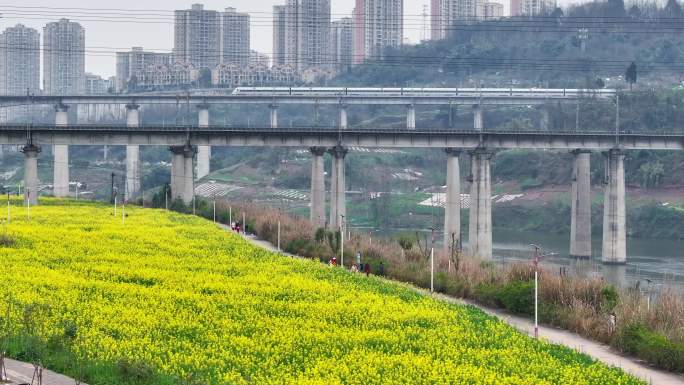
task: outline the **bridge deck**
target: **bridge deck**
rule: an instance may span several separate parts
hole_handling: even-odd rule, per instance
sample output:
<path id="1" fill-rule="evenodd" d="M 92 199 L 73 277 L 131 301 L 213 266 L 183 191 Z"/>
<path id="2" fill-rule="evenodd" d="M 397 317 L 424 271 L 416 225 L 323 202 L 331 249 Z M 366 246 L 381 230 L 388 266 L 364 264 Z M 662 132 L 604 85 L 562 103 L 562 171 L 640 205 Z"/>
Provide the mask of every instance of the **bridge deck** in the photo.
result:
<path id="1" fill-rule="evenodd" d="M 625 149 L 676 150 L 684 149 L 684 132 L 622 132 L 618 135 L 609 131 L 491 131 L 459 130 L 440 128 L 419 128 L 415 129 L 397 128 L 347 129 L 312 127 L 278 128 L 212 127 L 206 128 L 171 126 L 147 126 L 132 128 L 121 125 L 112 126 L 102 125 L 74 125 L 66 127 L 47 125 L 29 127 L 33 143 L 48 145 L 58 144 L 77 145 L 175 145 L 184 144 L 189 139 L 192 145 L 231 146 L 261 146 L 300 147 L 321 146 L 330 147 L 340 144 L 344 146 L 396 148 L 476 148 L 480 146 L 497 149 L 527 148 L 534 149 L 572 149 L 583 148 L 596 150 L 614 148 L 616 144 Z M 28 126 L 18 125 L 0 126 L 0 144 L 22 145 L 27 142 Z"/>

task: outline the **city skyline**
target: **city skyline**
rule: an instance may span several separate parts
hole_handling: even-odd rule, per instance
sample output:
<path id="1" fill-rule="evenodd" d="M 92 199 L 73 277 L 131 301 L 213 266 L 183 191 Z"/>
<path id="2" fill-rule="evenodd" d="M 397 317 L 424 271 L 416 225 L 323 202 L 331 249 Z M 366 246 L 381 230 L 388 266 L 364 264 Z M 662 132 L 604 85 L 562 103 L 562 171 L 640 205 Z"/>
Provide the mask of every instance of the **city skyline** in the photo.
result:
<path id="1" fill-rule="evenodd" d="M 138 21 L 130 23 L 103 21 L 88 15 L 83 9 L 101 8 L 83 0 L 66 0 L 60 3 L 60 10 L 42 1 L 26 0 L 22 3 L 22 7 L 42 7 L 51 10 L 48 15 L 45 11 L 35 16 L 4 14 L 0 20 L 0 30 L 20 24 L 41 31 L 45 25 L 64 17 L 81 24 L 86 31 L 86 71 L 106 78 L 116 75 L 116 51 L 126 51 L 134 47 L 142 47 L 146 50 L 158 52 L 172 52 L 174 45 L 174 10 L 189 9 L 193 3 L 203 4 L 205 9 L 222 12 L 229 7 L 236 8 L 238 12 L 251 14 L 251 49 L 272 56 L 273 46 L 272 40 L 273 36 L 272 26 L 273 6 L 283 4 L 283 0 L 238 0 L 227 2 L 214 0 L 200 1 L 184 1 L 172 0 L 162 3 L 148 1 L 144 2 L 127 0 L 120 1 L 115 8 L 160 15 L 154 17 L 154 22 L 142 22 Z M 412 44 L 420 41 L 420 17 L 416 16 L 422 13 L 423 3 L 406 1 L 404 5 L 404 15 L 410 15 L 404 22 L 410 25 L 405 26 L 404 35 Z M 332 21 L 352 16 L 353 0 L 331 0 Z M 112 27 L 116 27 L 116 33 L 111 32 Z M 62 9 L 61 8 L 78 8 L 82 9 Z"/>

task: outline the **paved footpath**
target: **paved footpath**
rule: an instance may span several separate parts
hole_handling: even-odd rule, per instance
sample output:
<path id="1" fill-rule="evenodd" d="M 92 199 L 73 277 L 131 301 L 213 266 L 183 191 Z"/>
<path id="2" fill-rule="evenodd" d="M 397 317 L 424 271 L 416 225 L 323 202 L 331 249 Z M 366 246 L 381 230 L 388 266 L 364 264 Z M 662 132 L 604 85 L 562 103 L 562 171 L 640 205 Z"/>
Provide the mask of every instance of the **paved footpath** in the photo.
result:
<path id="1" fill-rule="evenodd" d="M 551 343 L 563 345 L 590 356 L 610 366 L 619 367 L 628 373 L 640 378 L 653 385 L 684 385 L 684 376 L 652 368 L 637 359 L 626 357 L 614 350 L 610 346 L 587 339 L 575 333 L 557 328 L 539 325 L 539 337 Z M 512 315 L 496 309 L 487 308 L 470 301 L 441 294 L 432 294 L 436 298 L 451 303 L 472 305 L 504 321 L 518 330 L 531 336 L 534 336 L 534 325 L 532 320 Z M 277 251 L 273 245 L 265 241 L 256 239 L 254 236 L 242 236 L 254 244 L 272 251 Z M 429 291 L 410 285 L 404 285 L 426 295 L 430 295 Z M 291 254 L 281 253 L 290 256 Z"/>
<path id="2" fill-rule="evenodd" d="M 6 370 L 11 384 L 31 384 L 32 379 L 34 372 L 34 368 L 32 364 L 25 363 L 13 360 L 5 359 Z M 47 370 L 43 370 L 43 385 L 75 385 L 76 381 L 68 377 Z M 86 385 L 85 383 L 81 383 L 82 385 Z"/>

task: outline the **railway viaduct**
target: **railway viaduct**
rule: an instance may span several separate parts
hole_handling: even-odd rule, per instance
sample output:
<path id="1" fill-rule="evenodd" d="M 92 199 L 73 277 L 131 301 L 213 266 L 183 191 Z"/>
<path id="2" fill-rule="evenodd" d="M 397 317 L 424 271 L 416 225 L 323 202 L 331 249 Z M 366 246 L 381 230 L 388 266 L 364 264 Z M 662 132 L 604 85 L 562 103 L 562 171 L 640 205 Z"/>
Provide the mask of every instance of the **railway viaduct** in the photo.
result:
<path id="1" fill-rule="evenodd" d="M 140 190 L 139 146 L 168 146 L 172 154 L 172 196 L 189 203 L 194 197 L 194 179 L 208 175 L 211 147 L 229 146 L 284 147 L 305 147 L 311 150 L 311 220 L 316 226 L 341 228 L 346 214 L 345 159 L 348 147 L 432 148 L 444 150 L 447 156 L 447 185 L 444 236 L 447 249 L 453 237 L 460 241 L 461 181 L 460 158 L 470 156 L 469 176 L 471 201 L 468 232 L 471 255 L 486 259 L 492 258 L 491 160 L 495 150 L 520 148 L 568 150 L 574 155 L 572 182 L 571 255 L 580 258 L 591 257 L 591 203 L 590 152 L 602 151 L 605 158 L 605 188 L 602 259 L 605 264 L 626 264 L 626 239 L 624 153 L 629 150 L 684 150 L 684 134 L 667 134 L 622 132 L 617 123 L 614 130 L 561 132 L 548 130 L 548 115 L 542 107 L 539 129 L 534 131 L 489 130 L 485 128 L 483 105 L 542 105 L 552 102 L 576 102 L 583 98 L 613 100 L 620 96 L 612 90 L 514 89 L 436 89 L 269 88 L 265 89 L 239 89 L 231 95 L 192 95 L 183 100 L 198 110 L 197 126 L 140 125 L 140 105 L 178 104 L 179 97 L 172 95 L 143 95 L 0 97 L 0 107 L 26 103 L 55 105 L 55 124 L 45 125 L 0 125 L 0 144 L 20 145 L 25 156 L 25 200 L 30 204 L 38 204 L 37 156 L 43 146 L 53 146 L 54 162 L 54 195 L 68 196 L 69 168 L 69 146 L 86 145 L 126 145 L 126 199 L 135 198 Z M 348 127 L 348 107 L 356 105 L 399 105 L 406 109 L 406 127 L 400 128 L 357 129 Z M 339 114 L 336 126 L 318 127 L 280 127 L 278 123 L 279 105 L 335 105 Z M 424 128 L 416 125 L 416 105 L 468 106 L 473 112 L 473 129 Z M 255 128 L 218 126 L 210 125 L 210 110 L 213 105 L 236 104 L 251 108 L 268 105 L 270 126 Z M 126 105 L 126 125 L 75 125 L 68 122 L 68 107 L 81 104 L 113 104 Z M 330 185 L 330 211 L 326 216 L 324 157 L 327 152 L 332 156 L 333 162 Z"/>

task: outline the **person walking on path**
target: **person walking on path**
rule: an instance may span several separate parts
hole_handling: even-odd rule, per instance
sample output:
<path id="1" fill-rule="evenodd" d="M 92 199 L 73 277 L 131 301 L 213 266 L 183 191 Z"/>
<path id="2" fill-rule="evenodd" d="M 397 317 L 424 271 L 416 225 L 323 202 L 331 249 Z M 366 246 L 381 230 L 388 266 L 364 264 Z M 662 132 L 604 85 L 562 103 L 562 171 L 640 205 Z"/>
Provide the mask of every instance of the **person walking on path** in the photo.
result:
<path id="1" fill-rule="evenodd" d="M 366 263 L 364 268 L 365 274 L 366 272 L 367 278 L 370 274 L 370 264 L 368 263 Z"/>
<path id="2" fill-rule="evenodd" d="M 357 252 L 356 257 L 356 265 L 358 270 L 361 271 L 362 271 L 361 258 L 361 253 L 359 252 Z"/>

